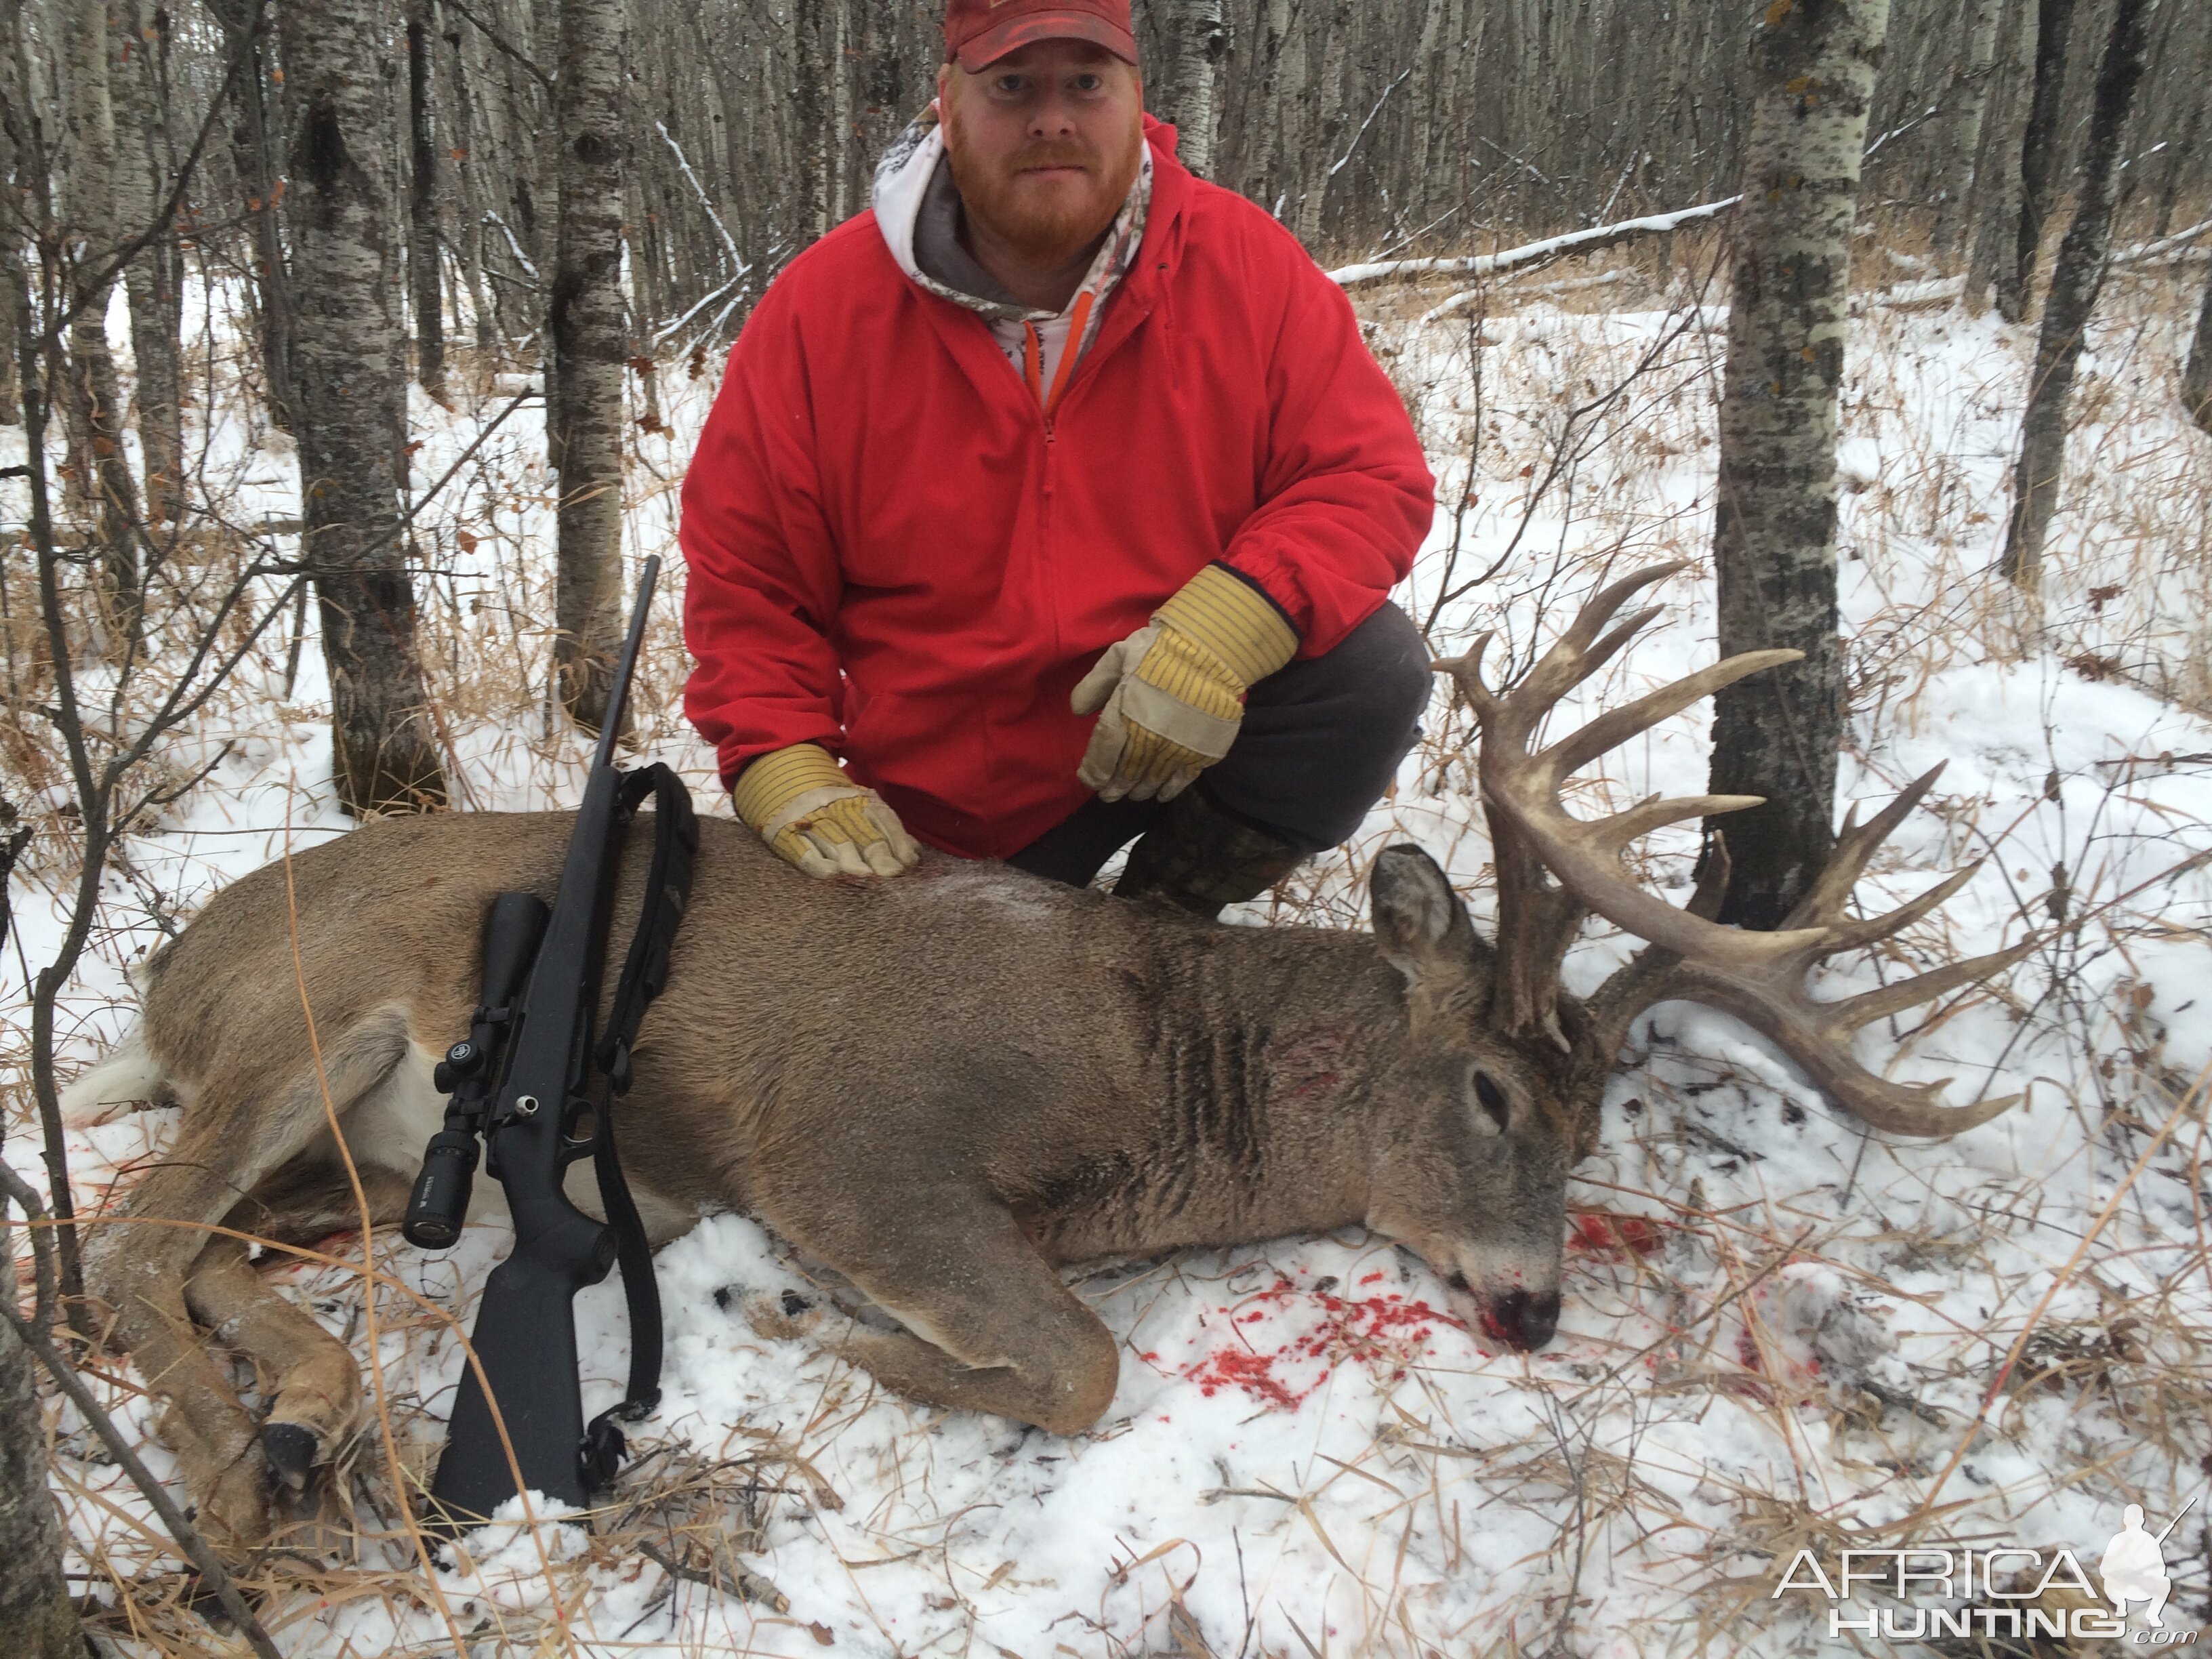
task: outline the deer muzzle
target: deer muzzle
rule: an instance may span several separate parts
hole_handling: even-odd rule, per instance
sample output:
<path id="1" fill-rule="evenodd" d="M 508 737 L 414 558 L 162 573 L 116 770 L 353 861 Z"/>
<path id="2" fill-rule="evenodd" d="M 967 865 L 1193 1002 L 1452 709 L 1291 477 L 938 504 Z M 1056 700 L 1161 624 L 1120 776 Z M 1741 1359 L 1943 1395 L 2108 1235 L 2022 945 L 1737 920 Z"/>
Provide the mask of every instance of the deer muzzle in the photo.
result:
<path id="1" fill-rule="evenodd" d="M 1556 1333 L 1562 1303 L 1557 1291 L 1538 1294 L 1520 1288 L 1487 1299 L 1481 1310 L 1480 1323 L 1490 1334 L 1521 1351 L 1534 1351 L 1546 1346 Z"/>

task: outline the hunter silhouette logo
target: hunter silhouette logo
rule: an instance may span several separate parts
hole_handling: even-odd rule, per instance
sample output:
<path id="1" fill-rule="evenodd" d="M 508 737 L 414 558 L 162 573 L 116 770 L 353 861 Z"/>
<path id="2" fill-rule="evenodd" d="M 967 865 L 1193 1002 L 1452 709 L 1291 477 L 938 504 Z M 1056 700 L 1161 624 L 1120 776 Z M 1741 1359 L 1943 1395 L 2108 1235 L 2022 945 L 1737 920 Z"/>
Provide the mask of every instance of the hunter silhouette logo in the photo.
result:
<path id="1" fill-rule="evenodd" d="M 2149 1602 L 2144 1616 L 2150 1626 L 2163 1627 L 2162 1610 L 2172 1588 L 2163 1561 L 2163 1542 L 2197 1500 L 2194 1498 L 2155 1538 L 2144 1528 L 2144 1511 L 2141 1504 L 2128 1504 L 2124 1512 L 2122 1529 L 2113 1535 L 2100 1563 L 2106 1595 L 2123 1620 L 2128 1615 L 2129 1602 L 2139 1600 Z"/>
<path id="2" fill-rule="evenodd" d="M 2044 1551 L 2010 1546 L 1969 1549 L 1919 1547 L 1841 1551 L 1833 1578 L 1811 1549 L 1800 1550 L 1784 1570 L 1769 1599 L 1791 1590 L 1816 1590 L 1827 1600 L 1830 1636 L 1849 1633 L 1900 1642 L 1923 1641 L 1931 1637 L 2119 1638 L 2161 1646 L 2195 1644 L 2201 1632 L 2167 1628 L 2162 1615 L 2173 1587 L 2162 1555 L 2165 1542 L 2199 1500 L 2194 1497 L 2157 1534 L 2148 1531 L 2143 1507 L 2130 1504 L 2096 1565 L 2106 1605 L 2100 1605 L 2085 1565 L 2070 1548 Z M 1856 1609 L 1852 1603 L 1870 1591 L 1899 1605 Z M 2142 1626 L 2130 1632 L 2130 1607 L 2136 1604 Z M 1921 1596 L 1949 1605 L 1926 1605 Z"/>

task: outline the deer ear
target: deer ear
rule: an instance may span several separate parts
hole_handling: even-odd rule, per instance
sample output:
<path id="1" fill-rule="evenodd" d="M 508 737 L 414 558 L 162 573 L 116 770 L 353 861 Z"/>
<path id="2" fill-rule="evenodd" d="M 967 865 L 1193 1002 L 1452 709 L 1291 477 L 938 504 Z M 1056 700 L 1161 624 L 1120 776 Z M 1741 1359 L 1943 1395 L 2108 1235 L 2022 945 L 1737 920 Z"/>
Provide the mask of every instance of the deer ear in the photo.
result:
<path id="1" fill-rule="evenodd" d="M 1448 963 L 1464 962 L 1474 943 L 1474 929 L 1462 900 L 1453 891 L 1441 868 L 1420 848 L 1403 842 L 1386 848 L 1377 857 L 1370 881 L 1374 932 L 1383 954 L 1409 981 Z"/>

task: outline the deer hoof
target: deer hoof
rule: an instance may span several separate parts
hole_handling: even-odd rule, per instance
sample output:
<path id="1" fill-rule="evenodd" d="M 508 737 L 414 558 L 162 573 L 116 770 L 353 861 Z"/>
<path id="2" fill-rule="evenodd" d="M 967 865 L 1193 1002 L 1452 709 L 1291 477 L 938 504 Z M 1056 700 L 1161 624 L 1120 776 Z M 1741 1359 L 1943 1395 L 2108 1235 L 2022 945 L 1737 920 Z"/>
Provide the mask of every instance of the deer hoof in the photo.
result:
<path id="1" fill-rule="evenodd" d="M 276 1482 L 295 1500 L 305 1493 L 321 1449 L 321 1437 L 312 1429 L 300 1424 L 274 1421 L 264 1424 L 259 1431 L 260 1447 L 269 1469 Z"/>
<path id="2" fill-rule="evenodd" d="M 815 1333 L 823 1323 L 825 1311 L 796 1292 L 787 1290 L 777 1294 L 757 1293 L 744 1297 L 744 1310 L 747 1322 L 757 1335 L 775 1340 L 799 1340 Z"/>
<path id="3" fill-rule="evenodd" d="M 187 1486 L 200 1492 L 196 1516 L 197 1525 L 220 1553 L 236 1559 L 267 1543 L 280 1522 L 270 1466 L 258 1443 L 220 1473 L 210 1486 L 201 1487 L 188 1480 Z"/>

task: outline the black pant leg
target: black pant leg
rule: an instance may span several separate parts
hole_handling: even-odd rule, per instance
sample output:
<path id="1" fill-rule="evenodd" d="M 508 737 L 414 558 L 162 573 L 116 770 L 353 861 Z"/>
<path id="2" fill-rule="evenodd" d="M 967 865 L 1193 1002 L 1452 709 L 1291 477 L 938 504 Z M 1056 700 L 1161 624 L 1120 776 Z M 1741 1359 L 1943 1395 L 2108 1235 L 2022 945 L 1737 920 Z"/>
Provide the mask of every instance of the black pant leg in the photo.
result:
<path id="1" fill-rule="evenodd" d="M 1304 853 L 1318 852 L 1346 840 L 1386 788 L 1415 740 L 1433 682 L 1427 651 L 1412 619 L 1388 601 L 1328 654 L 1292 663 L 1249 688 L 1243 721 L 1230 752 L 1192 786 L 1224 811 Z M 1073 885 L 1086 885 L 1119 848 L 1144 831 L 1164 808 L 1158 801 L 1103 801 L 1095 797 L 1007 861 L 1019 868 Z"/>
<path id="2" fill-rule="evenodd" d="M 1164 808 L 1158 800 L 1135 801 L 1126 799 L 1109 803 L 1094 795 L 1068 817 L 1006 860 L 1016 867 L 1072 886 L 1086 886 L 1119 849 L 1142 833 Z"/>
<path id="3" fill-rule="evenodd" d="M 1433 687 L 1429 653 L 1416 626 L 1398 605 L 1387 602 L 1328 654 L 1292 663 L 1250 688 L 1242 728 L 1227 757 L 1201 775 L 1200 786 L 1220 809 L 1309 854 L 1336 846 L 1350 836 L 1387 787 L 1419 735 L 1419 723 Z"/>

